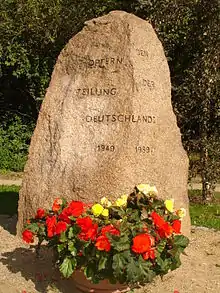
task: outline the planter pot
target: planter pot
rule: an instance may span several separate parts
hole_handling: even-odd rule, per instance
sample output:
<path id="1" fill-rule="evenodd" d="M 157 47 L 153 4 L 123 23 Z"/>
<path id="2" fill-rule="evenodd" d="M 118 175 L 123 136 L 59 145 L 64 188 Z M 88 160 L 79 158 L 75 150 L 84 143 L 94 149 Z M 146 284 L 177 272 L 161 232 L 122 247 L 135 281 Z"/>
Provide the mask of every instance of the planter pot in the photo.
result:
<path id="1" fill-rule="evenodd" d="M 79 271 L 75 271 L 77 272 L 74 272 L 73 277 L 74 283 L 79 292 L 80 293 L 120 293 L 129 291 L 129 289 L 127 285 L 121 284 L 120 283 L 112 284 L 107 280 L 103 280 L 98 283 L 99 284 L 94 284 L 87 280 L 83 272 Z"/>

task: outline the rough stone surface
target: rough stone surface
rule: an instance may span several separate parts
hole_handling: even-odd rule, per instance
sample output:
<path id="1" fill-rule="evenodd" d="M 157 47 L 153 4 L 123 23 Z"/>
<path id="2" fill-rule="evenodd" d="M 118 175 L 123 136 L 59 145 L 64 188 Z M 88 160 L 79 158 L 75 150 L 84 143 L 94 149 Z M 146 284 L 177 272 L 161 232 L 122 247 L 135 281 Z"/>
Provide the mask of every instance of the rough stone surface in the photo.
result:
<path id="1" fill-rule="evenodd" d="M 15 288 L 9 285 L 7 284 L 9 283 L 6 283 L 0 282 L 0 293 L 20 293 L 20 291 L 19 291 Z"/>
<path id="2" fill-rule="evenodd" d="M 31 143 L 28 162 L 25 168 L 25 172 L 20 194 L 18 232 L 20 232 L 24 222 L 27 218 L 34 215 L 38 207 L 50 207 L 55 197 L 64 196 L 70 199 L 89 201 L 99 200 L 103 195 L 114 198 L 126 192 L 130 192 L 136 184 L 143 183 L 155 184 L 163 198 L 174 197 L 177 207 L 184 207 L 188 210 L 187 184 L 188 170 L 188 159 L 181 143 L 181 136 L 171 104 L 171 89 L 169 69 L 162 46 L 151 25 L 147 22 L 133 15 L 120 11 L 114 11 L 105 16 L 87 22 L 83 30 L 73 37 L 62 51 L 54 69 L 49 87 L 42 105 L 37 124 Z M 189 215 L 183 222 L 183 231 L 188 234 L 190 225 Z"/>

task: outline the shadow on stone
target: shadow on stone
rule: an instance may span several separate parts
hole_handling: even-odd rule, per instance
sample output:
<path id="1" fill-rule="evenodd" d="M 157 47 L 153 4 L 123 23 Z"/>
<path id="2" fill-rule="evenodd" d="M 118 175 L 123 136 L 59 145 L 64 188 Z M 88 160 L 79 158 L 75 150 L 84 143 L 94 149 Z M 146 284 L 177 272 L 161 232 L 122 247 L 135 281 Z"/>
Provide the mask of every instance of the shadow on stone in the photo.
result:
<path id="1" fill-rule="evenodd" d="M 8 270 L 15 274 L 19 272 L 21 273 L 22 277 L 33 282 L 37 291 L 41 293 L 45 293 L 48 292 L 48 289 L 52 290 L 54 287 L 54 292 L 67 293 L 77 292 L 71 279 L 66 280 L 61 278 L 60 274 L 56 268 L 54 268 L 52 251 L 46 248 L 42 247 L 40 255 L 37 259 L 35 251 L 35 246 L 31 249 L 21 248 L 16 248 L 14 251 L 1 254 L 0 261 L 3 265 L 7 266 Z"/>

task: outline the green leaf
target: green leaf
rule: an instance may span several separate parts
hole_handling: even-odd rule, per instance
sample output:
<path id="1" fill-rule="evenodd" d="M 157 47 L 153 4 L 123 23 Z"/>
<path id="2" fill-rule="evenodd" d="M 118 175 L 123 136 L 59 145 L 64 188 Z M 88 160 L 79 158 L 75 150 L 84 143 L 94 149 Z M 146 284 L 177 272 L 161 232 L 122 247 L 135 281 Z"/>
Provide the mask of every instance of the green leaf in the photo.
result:
<path id="1" fill-rule="evenodd" d="M 128 236 L 129 235 L 126 235 L 119 237 L 113 235 L 109 235 L 110 241 L 115 250 L 120 251 L 118 252 L 124 251 L 130 249 L 130 242 Z"/>
<path id="2" fill-rule="evenodd" d="M 120 219 L 121 218 L 122 218 L 126 216 L 126 212 L 122 207 L 118 207 L 112 206 L 110 208 L 110 213 L 114 212 L 113 213 L 115 216 L 118 215 Z"/>
<path id="3" fill-rule="evenodd" d="M 174 247 L 170 250 L 167 252 L 173 257 L 179 256 L 177 257 L 179 257 L 182 252 L 183 252 L 185 248 L 183 247 L 178 247 L 176 246 Z"/>
<path id="4" fill-rule="evenodd" d="M 129 217 L 128 218 L 129 222 L 134 222 L 132 221 L 136 222 L 140 220 L 140 211 L 138 210 L 131 210 L 130 214 L 129 212 Z"/>
<path id="5" fill-rule="evenodd" d="M 139 273 L 139 280 L 137 281 L 146 283 L 151 282 L 156 275 L 156 273 L 151 269 L 152 265 L 153 264 L 149 261 L 146 261 L 140 256 L 138 261 L 139 265 L 140 272 Z"/>
<path id="6" fill-rule="evenodd" d="M 189 239 L 183 235 L 175 235 L 174 240 L 174 245 L 176 246 L 180 246 L 184 248 L 187 247 L 189 243 Z"/>
<path id="7" fill-rule="evenodd" d="M 68 244 L 68 249 L 74 257 L 75 256 L 77 255 L 77 250 L 75 246 L 75 243 L 73 241 L 69 241 Z"/>
<path id="8" fill-rule="evenodd" d="M 74 234 L 73 227 L 70 227 L 69 229 L 68 236 L 69 240 L 70 239 L 74 237 Z"/>
<path id="9" fill-rule="evenodd" d="M 139 278 L 139 267 L 137 263 L 135 262 L 133 258 L 131 258 L 131 259 L 127 266 L 127 279 L 133 283 L 137 282 Z"/>
<path id="10" fill-rule="evenodd" d="M 67 240 L 67 238 L 65 232 L 62 232 L 60 235 L 60 239 L 59 237 L 60 242 L 66 242 Z"/>
<path id="11" fill-rule="evenodd" d="M 96 274 L 97 270 L 96 263 L 94 262 L 90 262 L 84 270 L 84 273 L 87 279 L 94 283 L 98 283 L 99 281 L 99 279 L 98 279 Z"/>
<path id="12" fill-rule="evenodd" d="M 65 245 L 63 244 L 58 244 L 57 247 L 57 251 L 60 253 L 63 249 L 64 251 Z"/>
<path id="13" fill-rule="evenodd" d="M 159 267 L 159 269 L 160 273 L 165 274 L 168 272 L 172 263 L 172 259 L 169 259 L 165 258 L 164 260 L 158 255 L 156 258 L 156 262 Z"/>
<path id="14" fill-rule="evenodd" d="M 34 233 L 38 233 L 39 229 L 39 227 L 37 223 L 33 223 L 29 224 L 27 228 Z"/>
<path id="15" fill-rule="evenodd" d="M 107 261 L 108 260 L 107 256 L 102 255 L 99 261 L 98 266 L 98 270 L 100 271 L 104 269 L 105 269 Z"/>
<path id="16" fill-rule="evenodd" d="M 76 260 L 71 258 L 71 259 L 66 257 L 62 263 L 59 268 L 60 268 L 60 272 L 62 273 L 65 278 L 69 278 L 73 273 L 76 266 Z"/>
<path id="17" fill-rule="evenodd" d="M 123 273 L 128 263 L 132 258 L 131 257 L 130 251 L 128 250 L 129 251 L 125 251 L 122 253 L 116 253 L 113 257 L 113 262 L 112 267 L 114 271 L 114 274 L 116 278 L 121 276 Z"/>
<path id="18" fill-rule="evenodd" d="M 162 253 L 163 249 L 164 250 L 166 243 L 166 239 L 162 239 L 164 240 L 161 240 L 157 247 L 157 251 L 160 253 Z"/>
<path id="19" fill-rule="evenodd" d="M 45 237 L 46 235 L 46 229 L 44 225 L 42 225 L 40 226 L 39 227 L 38 235 L 39 233 L 40 235 Z"/>

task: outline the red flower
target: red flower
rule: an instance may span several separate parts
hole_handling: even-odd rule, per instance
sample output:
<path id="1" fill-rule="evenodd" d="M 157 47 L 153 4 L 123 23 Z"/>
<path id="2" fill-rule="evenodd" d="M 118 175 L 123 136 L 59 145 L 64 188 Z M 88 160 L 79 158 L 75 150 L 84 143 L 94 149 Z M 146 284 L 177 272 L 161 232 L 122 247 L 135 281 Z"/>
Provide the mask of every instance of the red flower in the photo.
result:
<path id="1" fill-rule="evenodd" d="M 159 215 L 155 212 L 152 212 L 151 215 L 153 221 L 155 225 L 158 229 L 157 231 L 159 235 L 161 238 L 165 238 L 171 236 L 172 232 L 173 232 L 173 228 Z"/>
<path id="2" fill-rule="evenodd" d="M 88 216 L 87 217 L 79 218 L 76 220 L 77 225 L 81 228 L 81 231 L 85 232 L 89 230 L 93 225 L 92 219 Z"/>
<path id="3" fill-rule="evenodd" d="M 98 250 L 106 251 L 106 252 L 110 251 L 111 247 L 111 245 L 108 239 L 105 235 L 102 235 L 98 237 L 95 245 L 96 246 Z"/>
<path id="4" fill-rule="evenodd" d="M 47 231 L 48 237 L 50 237 L 50 238 L 54 236 L 56 231 L 56 216 L 51 216 L 53 217 L 49 217 L 46 219 Z"/>
<path id="5" fill-rule="evenodd" d="M 146 260 L 150 258 L 151 259 L 155 259 L 156 255 L 155 257 L 155 249 L 151 249 L 146 252 L 142 254 L 143 259 Z"/>
<path id="6" fill-rule="evenodd" d="M 86 241 L 91 240 L 95 240 L 95 239 L 97 235 L 98 226 L 97 224 L 93 224 L 92 219 L 88 216 L 83 218 L 78 218 L 76 221 L 77 225 L 81 228 L 81 233 L 79 234 L 79 238 L 82 240 Z"/>
<path id="7" fill-rule="evenodd" d="M 152 212 L 151 215 L 153 221 L 156 227 L 160 228 L 161 227 L 166 223 L 164 219 L 159 215 L 155 212 Z"/>
<path id="8" fill-rule="evenodd" d="M 59 211 L 61 207 L 62 203 L 62 199 L 58 198 L 57 197 L 54 201 L 52 208 L 53 212 L 55 212 L 55 213 Z"/>
<path id="9" fill-rule="evenodd" d="M 27 229 L 23 231 L 22 236 L 23 240 L 27 243 L 33 243 L 34 241 L 34 234 L 29 230 Z"/>
<path id="10" fill-rule="evenodd" d="M 166 221 L 165 224 L 158 229 L 157 231 L 160 237 L 163 238 L 167 238 L 172 235 L 173 231 L 172 225 L 171 227 Z"/>
<path id="11" fill-rule="evenodd" d="M 63 221 L 61 221 L 57 223 L 55 230 L 55 232 L 57 235 L 61 234 L 61 233 L 66 231 L 67 227 L 67 223 Z"/>
<path id="12" fill-rule="evenodd" d="M 75 217 L 79 217 L 84 211 L 84 203 L 80 201 L 73 201 L 69 204 L 69 208 L 71 211 L 71 216 Z"/>
<path id="13" fill-rule="evenodd" d="M 132 251 L 142 254 L 147 251 L 151 248 L 151 236 L 148 234 L 140 234 L 133 238 L 133 240 Z"/>
<path id="14" fill-rule="evenodd" d="M 172 224 L 172 228 L 173 230 L 176 234 L 180 234 L 181 232 L 181 221 L 179 220 L 174 220 Z"/>
<path id="15" fill-rule="evenodd" d="M 93 203 L 84 203 L 84 207 L 87 209 L 89 209 L 95 204 Z"/>
<path id="16" fill-rule="evenodd" d="M 101 229 L 101 233 L 102 235 L 106 235 L 106 233 L 110 233 L 110 234 L 119 236 L 120 235 L 120 231 L 117 229 L 111 224 L 109 225 L 108 225 L 104 227 Z"/>
<path id="17" fill-rule="evenodd" d="M 69 216 L 71 216 L 71 211 L 68 206 L 67 208 L 66 206 L 66 209 L 65 207 L 61 213 L 58 218 L 62 221 L 64 221 L 68 224 L 72 223 L 71 222 L 71 219 L 70 221 Z"/>
<path id="18" fill-rule="evenodd" d="M 97 235 L 98 226 L 99 225 L 95 224 L 85 232 L 82 232 L 78 235 L 80 239 L 86 241 L 90 240 L 94 241 L 95 240 Z"/>
<path id="19" fill-rule="evenodd" d="M 40 208 L 37 210 L 37 213 L 35 217 L 37 219 L 42 219 L 45 215 L 45 210 Z"/>

